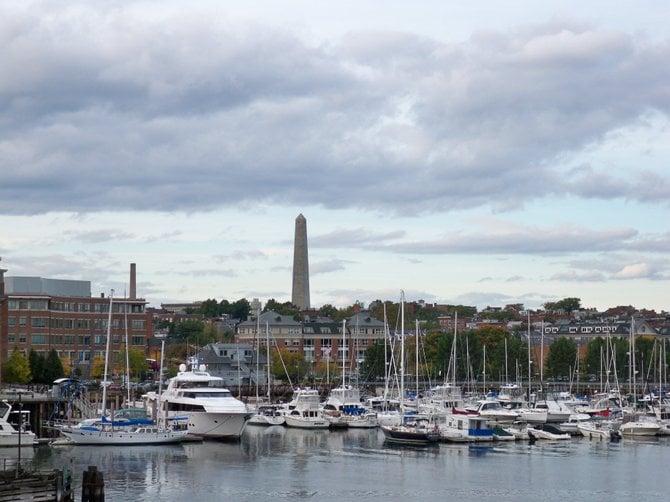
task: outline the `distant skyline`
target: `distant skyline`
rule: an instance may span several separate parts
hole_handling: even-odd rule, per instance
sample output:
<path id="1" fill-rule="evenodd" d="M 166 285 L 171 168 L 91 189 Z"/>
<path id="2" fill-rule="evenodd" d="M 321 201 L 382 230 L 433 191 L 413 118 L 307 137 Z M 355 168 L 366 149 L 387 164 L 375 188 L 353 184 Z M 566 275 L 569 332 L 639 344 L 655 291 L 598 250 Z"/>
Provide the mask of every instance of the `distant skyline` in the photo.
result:
<path id="1" fill-rule="evenodd" d="M 521 303 L 530 308 L 567 297 L 580 297 L 583 306 L 601 309 L 621 305 L 670 311 L 670 168 L 670 37 L 667 32 L 670 4 L 660 1 L 617 2 L 535 1 L 470 2 L 274 1 L 56 1 L 0 2 L 0 254 L 6 275 L 91 280 L 93 294 L 128 290 L 129 263 L 137 263 L 137 294 L 154 305 L 209 299 L 291 300 L 294 221 L 301 212 L 308 221 L 311 306 L 398 299 L 403 288 L 408 300 L 485 306 Z"/>

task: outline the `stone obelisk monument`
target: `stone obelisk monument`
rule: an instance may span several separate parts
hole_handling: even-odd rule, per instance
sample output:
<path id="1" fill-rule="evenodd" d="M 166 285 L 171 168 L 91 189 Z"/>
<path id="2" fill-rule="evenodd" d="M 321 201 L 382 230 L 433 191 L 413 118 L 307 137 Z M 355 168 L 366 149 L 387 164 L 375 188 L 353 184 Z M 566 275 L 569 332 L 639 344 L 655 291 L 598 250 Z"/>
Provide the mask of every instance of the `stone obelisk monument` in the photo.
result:
<path id="1" fill-rule="evenodd" d="M 292 299 L 292 303 L 301 310 L 306 310 L 310 308 L 309 269 L 308 258 L 308 251 L 306 221 L 305 217 L 300 213 L 295 220 L 294 255 L 293 266 Z"/>

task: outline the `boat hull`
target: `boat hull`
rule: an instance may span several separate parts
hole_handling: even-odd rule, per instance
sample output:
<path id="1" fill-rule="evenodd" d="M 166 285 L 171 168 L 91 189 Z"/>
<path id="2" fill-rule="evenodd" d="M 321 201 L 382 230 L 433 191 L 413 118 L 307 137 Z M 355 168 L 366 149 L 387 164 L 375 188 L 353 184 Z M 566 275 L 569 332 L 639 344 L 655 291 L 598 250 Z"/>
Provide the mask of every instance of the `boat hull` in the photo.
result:
<path id="1" fill-rule="evenodd" d="M 204 412 L 182 412 L 177 416 L 184 417 L 188 427 L 188 435 L 205 439 L 240 439 L 248 420 L 252 416 L 248 413 L 212 412 Z"/>
<path id="2" fill-rule="evenodd" d="M 388 442 L 399 444 L 418 445 L 437 444 L 441 439 L 440 433 L 435 431 L 418 431 L 403 427 L 394 427 L 382 426 L 381 428 Z"/>
<path id="3" fill-rule="evenodd" d="M 164 431 L 153 433 L 136 433 L 132 431 L 116 431 L 110 432 L 81 429 L 74 428 L 69 430 L 61 429 L 61 432 L 71 443 L 79 445 L 103 445 L 114 446 L 156 444 L 162 444 L 177 443 L 183 441 L 186 437 L 186 431 Z"/>
<path id="4" fill-rule="evenodd" d="M 305 429 L 326 429 L 330 428 L 330 422 L 327 420 L 322 418 L 308 417 L 292 416 L 288 415 L 285 417 L 286 425 L 289 427 Z"/>

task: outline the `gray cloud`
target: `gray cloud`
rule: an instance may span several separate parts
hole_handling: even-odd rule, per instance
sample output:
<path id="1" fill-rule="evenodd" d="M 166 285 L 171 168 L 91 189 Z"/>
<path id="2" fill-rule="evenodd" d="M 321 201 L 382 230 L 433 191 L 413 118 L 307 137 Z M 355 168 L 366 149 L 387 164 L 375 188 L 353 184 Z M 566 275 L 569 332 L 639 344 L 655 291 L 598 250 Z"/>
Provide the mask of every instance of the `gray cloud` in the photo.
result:
<path id="1" fill-rule="evenodd" d="M 578 227 L 566 226 L 542 229 L 534 228 L 516 228 L 509 231 L 480 231 L 468 233 L 455 233 L 433 241 L 418 241 L 378 246 L 399 253 L 430 254 L 452 254 L 456 253 L 483 254 L 557 254 L 579 252 L 609 251 L 629 246 L 630 240 L 636 237 L 636 230 L 625 228 L 616 228 L 599 231 Z"/>
<path id="2" fill-rule="evenodd" d="M 491 205 L 504 210 L 550 194 L 602 199 L 618 198 L 666 204 L 669 179 L 655 173 L 652 192 L 643 191 L 651 174 L 633 165 L 623 174 L 601 172 L 598 166 L 571 180 L 556 165 L 563 157 L 602 140 L 612 130 L 641 122 L 651 112 L 668 115 L 670 44 L 643 43 L 626 34 L 604 32 L 561 20 L 505 32 L 478 33 L 465 43 L 449 45 L 410 34 L 381 32 L 353 33 L 339 45 L 309 46 L 287 32 L 256 25 L 240 25 L 198 9 L 157 18 L 143 17 L 131 5 L 91 6 L 39 3 L 37 7 L 0 6 L 0 166 L 0 212 L 15 214 L 37 214 L 53 210 L 90 211 L 125 209 L 172 211 L 200 210 L 258 202 L 358 208 L 385 212 L 416 213 Z"/>
<path id="3" fill-rule="evenodd" d="M 321 261 L 310 264 L 310 276 L 344 270 L 348 264 L 355 263 L 349 260 L 335 259 L 330 259 L 332 260 Z"/>

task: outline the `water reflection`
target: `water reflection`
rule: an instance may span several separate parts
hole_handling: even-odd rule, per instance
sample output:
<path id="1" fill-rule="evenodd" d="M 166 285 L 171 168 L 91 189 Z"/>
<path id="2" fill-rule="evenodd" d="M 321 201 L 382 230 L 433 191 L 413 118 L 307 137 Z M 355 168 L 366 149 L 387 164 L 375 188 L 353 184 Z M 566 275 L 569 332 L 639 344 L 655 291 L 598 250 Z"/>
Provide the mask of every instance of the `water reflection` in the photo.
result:
<path id="1" fill-rule="evenodd" d="M 619 443 L 575 439 L 561 442 L 511 443 L 475 445 L 442 444 L 427 448 L 388 445 L 380 431 L 366 429 L 330 432 L 293 429 L 281 427 L 257 428 L 248 427 L 241 441 L 230 443 L 213 441 L 159 446 L 103 447 L 76 446 L 52 448 L 44 447 L 34 450 L 34 462 L 45 467 L 72 466 L 76 488 L 80 486 L 82 472 L 90 465 L 96 465 L 104 473 L 107 500 L 180 500 L 187 496 L 199 502 L 228 499 L 240 501 L 316 498 L 320 500 L 367 500 L 411 498 L 444 498 L 445 489 L 460 500 L 520 500 L 538 495 L 537 486 L 543 486 L 543 502 L 586 499 L 594 500 L 613 499 L 635 487 L 639 499 L 662 497 L 663 491 L 653 483 L 663 479 L 668 440 L 625 440 Z"/>

